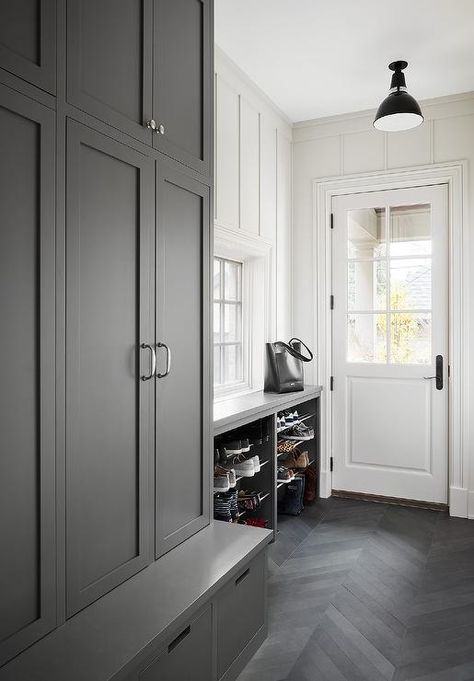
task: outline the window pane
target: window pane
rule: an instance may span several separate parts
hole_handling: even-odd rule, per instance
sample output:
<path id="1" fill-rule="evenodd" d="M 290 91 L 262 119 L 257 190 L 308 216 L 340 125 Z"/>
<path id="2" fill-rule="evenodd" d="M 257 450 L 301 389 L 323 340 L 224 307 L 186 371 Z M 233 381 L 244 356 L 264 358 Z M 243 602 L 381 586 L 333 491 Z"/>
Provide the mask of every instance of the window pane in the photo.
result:
<path id="1" fill-rule="evenodd" d="M 348 257 L 353 258 L 366 258 L 381 257 L 386 255 L 385 216 L 385 209 L 374 209 L 364 209 L 348 211 L 347 217 L 348 237 Z"/>
<path id="2" fill-rule="evenodd" d="M 431 259 L 427 258 L 420 259 L 416 258 L 414 259 L 400 260 L 390 260 L 390 304 L 392 309 L 431 309 Z"/>
<path id="3" fill-rule="evenodd" d="M 213 321 L 214 339 L 214 343 L 220 342 L 220 307 L 219 303 L 214 303 L 213 310 Z"/>
<path id="4" fill-rule="evenodd" d="M 229 346 L 224 346 L 224 357 L 225 375 L 224 382 L 228 383 L 240 381 L 243 379 L 242 371 L 241 352 L 241 345 L 231 345 Z"/>
<path id="5" fill-rule="evenodd" d="M 395 256 L 431 254 L 432 243 L 431 238 L 431 211 L 429 203 L 422 205 L 418 205 L 397 207 L 391 208 L 390 214 L 391 234 L 390 255 Z"/>
<path id="6" fill-rule="evenodd" d="M 241 341 L 241 306 L 238 304 L 224 304 L 224 342 Z"/>
<path id="7" fill-rule="evenodd" d="M 222 383 L 221 372 L 221 350 L 220 346 L 214 346 L 214 385 L 218 385 Z"/>
<path id="8" fill-rule="evenodd" d="M 369 260 L 367 261 L 353 261 L 348 263 L 348 309 L 361 311 L 386 310 L 386 262 L 380 261 Z"/>
<path id="9" fill-rule="evenodd" d="M 221 275 L 220 276 L 221 270 L 221 262 L 218 258 L 214 258 L 213 284 L 214 295 L 214 299 L 221 299 L 220 281 Z"/>
<path id="10" fill-rule="evenodd" d="M 240 275 L 243 264 L 225 260 L 224 263 L 224 278 L 225 288 L 224 292 L 226 300 L 240 300 Z"/>
<path id="11" fill-rule="evenodd" d="M 392 315 L 391 320 L 391 355 L 390 362 L 396 364 L 431 364 L 431 314 L 427 313 L 420 314 L 412 313 L 397 313 Z"/>
<path id="12" fill-rule="evenodd" d="M 386 314 L 353 314 L 348 316 L 348 341 L 347 362 L 356 362 L 385 363 L 387 358 L 386 339 Z"/>

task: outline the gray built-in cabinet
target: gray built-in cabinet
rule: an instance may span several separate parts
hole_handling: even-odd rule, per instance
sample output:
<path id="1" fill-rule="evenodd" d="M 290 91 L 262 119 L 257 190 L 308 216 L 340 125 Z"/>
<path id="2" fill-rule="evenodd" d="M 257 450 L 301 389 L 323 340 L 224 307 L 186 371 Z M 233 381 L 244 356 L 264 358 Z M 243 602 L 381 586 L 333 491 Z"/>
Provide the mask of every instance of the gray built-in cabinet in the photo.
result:
<path id="1" fill-rule="evenodd" d="M 0 665 L 209 524 L 210 520 L 210 272 L 212 157 L 212 0 L 2 0 L 0 7 L 0 521 Z"/>

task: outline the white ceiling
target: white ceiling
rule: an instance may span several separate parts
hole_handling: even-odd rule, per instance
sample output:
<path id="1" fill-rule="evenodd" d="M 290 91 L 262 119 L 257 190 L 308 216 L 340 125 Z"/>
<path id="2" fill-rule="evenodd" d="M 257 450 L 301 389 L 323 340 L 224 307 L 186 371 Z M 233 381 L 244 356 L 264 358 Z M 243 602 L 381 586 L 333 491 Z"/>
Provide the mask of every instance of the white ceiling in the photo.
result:
<path id="1" fill-rule="evenodd" d="M 410 63 L 406 72 L 408 91 L 418 99 L 423 99 L 474 90 L 474 0 L 322 0 L 215 0 L 216 42 L 278 106 L 292 122 L 377 107 L 388 91 L 390 75 L 386 65 L 396 59 L 404 59 Z"/>

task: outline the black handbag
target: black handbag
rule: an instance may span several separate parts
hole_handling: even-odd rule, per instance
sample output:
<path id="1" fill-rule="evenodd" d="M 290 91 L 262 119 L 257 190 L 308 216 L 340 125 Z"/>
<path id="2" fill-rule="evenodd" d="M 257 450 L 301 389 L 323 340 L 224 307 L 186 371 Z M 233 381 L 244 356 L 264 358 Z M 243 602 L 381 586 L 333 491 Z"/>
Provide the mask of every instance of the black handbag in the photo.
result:
<path id="1" fill-rule="evenodd" d="M 281 341 L 270 343 L 266 343 L 266 358 L 264 391 L 269 392 L 282 393 L 300 391 L 304 389 L 304 381 L 303 362 L 310 362 L 313 358 L 313 354 L 305 344 L 300 339 L 292 338 L 288 344 Z M 303 355 L 301 351 L 301 345 L 306 349 L 308 356 Z"/>

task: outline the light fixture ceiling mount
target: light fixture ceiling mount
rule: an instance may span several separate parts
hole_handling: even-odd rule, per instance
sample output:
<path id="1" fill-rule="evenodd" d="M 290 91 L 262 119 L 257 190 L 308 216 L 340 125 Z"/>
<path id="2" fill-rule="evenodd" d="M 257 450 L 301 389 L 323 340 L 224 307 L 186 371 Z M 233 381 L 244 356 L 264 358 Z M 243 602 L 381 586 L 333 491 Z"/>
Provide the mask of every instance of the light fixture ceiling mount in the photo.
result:
<path id="1" fill-rule="evenodd" d="M 422 123 L 424 119 L 419 105 L 413 97 L 408 94 L 403 70 L 408 66 L 408 62 L 400 60 L 389 63 L 389 69 L 393 72 L 389 94 L 380 105 L 377 111 L 374 122 L 374 127 L 380 130 L 389 132 L 407 130 L 416 127 Z"/>

